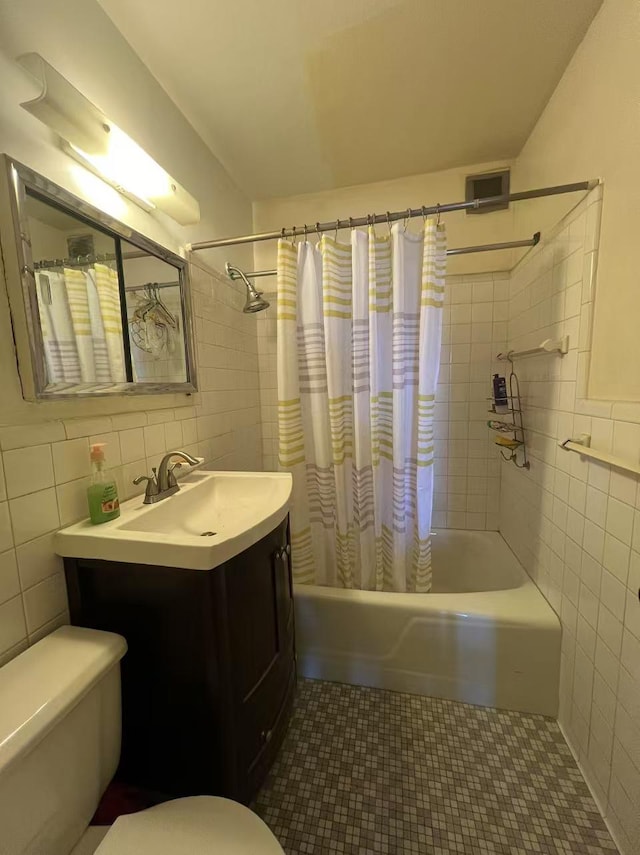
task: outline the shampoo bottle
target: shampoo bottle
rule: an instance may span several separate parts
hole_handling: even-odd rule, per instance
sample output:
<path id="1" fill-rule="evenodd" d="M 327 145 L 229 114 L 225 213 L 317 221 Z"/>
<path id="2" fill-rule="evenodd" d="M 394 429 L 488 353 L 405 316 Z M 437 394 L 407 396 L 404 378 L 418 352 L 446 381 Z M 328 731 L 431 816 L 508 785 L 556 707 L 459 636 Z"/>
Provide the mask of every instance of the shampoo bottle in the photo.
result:
<path id="1" fill-rule="evenodd" d="M 104 451 L 105 443 L 96 443 L 91 446 L 90 456 L 92 467 L 92 473 L 91 484 L 87 490 L 90 519 L 92 524 L 100 524 L 118 518 L 120 513 L 116 482 L 106 468 Z"/>
<path id="2" fill-rule="evenodd" d="M 498 414 L 505 414 L 510 411 L 509 404 L 509 399 L 507 395 L 506 381 L 505 377 L 495 374 L 493 377 L 493 389 L 494 411 Z"/>

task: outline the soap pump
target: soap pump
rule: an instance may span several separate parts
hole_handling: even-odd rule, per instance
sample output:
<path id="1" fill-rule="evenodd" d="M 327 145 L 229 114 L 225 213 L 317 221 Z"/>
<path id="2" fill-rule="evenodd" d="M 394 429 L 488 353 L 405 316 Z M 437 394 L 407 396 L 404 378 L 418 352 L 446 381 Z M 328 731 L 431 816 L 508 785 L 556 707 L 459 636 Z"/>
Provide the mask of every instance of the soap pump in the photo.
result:
<path id="1" fill-rule="evenodd" d="M 99 524 L 113 520 L 120 516 L 120 512 L 116 481 L 108 471 L 105 465 L 105 455 L 104 450 L 106 443 L 95 443 L 91 445 L 90 456 L 92 467 L 91 483 L 87 491 L 90 519 L 92 524 Z"/>

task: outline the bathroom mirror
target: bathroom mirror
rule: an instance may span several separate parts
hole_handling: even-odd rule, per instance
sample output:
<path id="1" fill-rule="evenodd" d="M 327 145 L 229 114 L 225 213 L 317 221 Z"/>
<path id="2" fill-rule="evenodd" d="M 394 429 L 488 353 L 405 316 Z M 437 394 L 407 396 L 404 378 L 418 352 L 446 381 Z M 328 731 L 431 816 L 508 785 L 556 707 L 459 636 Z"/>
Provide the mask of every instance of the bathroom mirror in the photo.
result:
<path id="1" fill-rule="evenodd" d="M 34 400 L 95 396 L 192 391 L 196 390 L 187 261 L 4 155 L 0 232 L 13 326 L 24 398 Z"/>

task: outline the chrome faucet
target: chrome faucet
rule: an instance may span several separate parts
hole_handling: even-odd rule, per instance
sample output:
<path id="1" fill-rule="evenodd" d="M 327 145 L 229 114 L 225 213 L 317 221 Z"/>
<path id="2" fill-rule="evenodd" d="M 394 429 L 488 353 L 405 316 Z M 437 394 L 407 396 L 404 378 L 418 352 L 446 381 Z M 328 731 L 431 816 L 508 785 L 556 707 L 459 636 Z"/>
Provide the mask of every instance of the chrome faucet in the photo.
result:
<path id="1" fill-rule="evenodd" d="M 133 483 L 137 485 L 146 480 L 147 484 L 143 504 L 156 503 L 178 492 L 180 488 L 173 471 L 183 465 L 180 461 L 171 464 L 174 457 L 178 457 L 193 466 L 198 465 L 200 461 L 185 451 L 178 450 L 170 452 L 163 457 L 158 468 L 153 467 L 151 476 L 141 475 L 134 479 Z"/>

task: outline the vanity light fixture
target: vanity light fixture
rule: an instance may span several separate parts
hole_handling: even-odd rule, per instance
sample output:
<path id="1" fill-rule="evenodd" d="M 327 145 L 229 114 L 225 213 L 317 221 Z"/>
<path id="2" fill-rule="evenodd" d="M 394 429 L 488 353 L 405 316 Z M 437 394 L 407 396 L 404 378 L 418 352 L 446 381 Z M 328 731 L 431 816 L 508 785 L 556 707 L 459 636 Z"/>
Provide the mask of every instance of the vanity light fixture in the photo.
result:
<path id="1" fill-rule="evenodd" d="M 129 136 L 106 116 L 38 53 L 32 52 L 19 57 L 18 62 L 43 88 L 37 98 L 21 103 L 22 107 L 60 136 L 65 151 L 124 195 L 147 211 L 158 209 L 182 225 L 196 224 L 200 219 L 200 208 L 197 200 L 169 174 Z"/>

